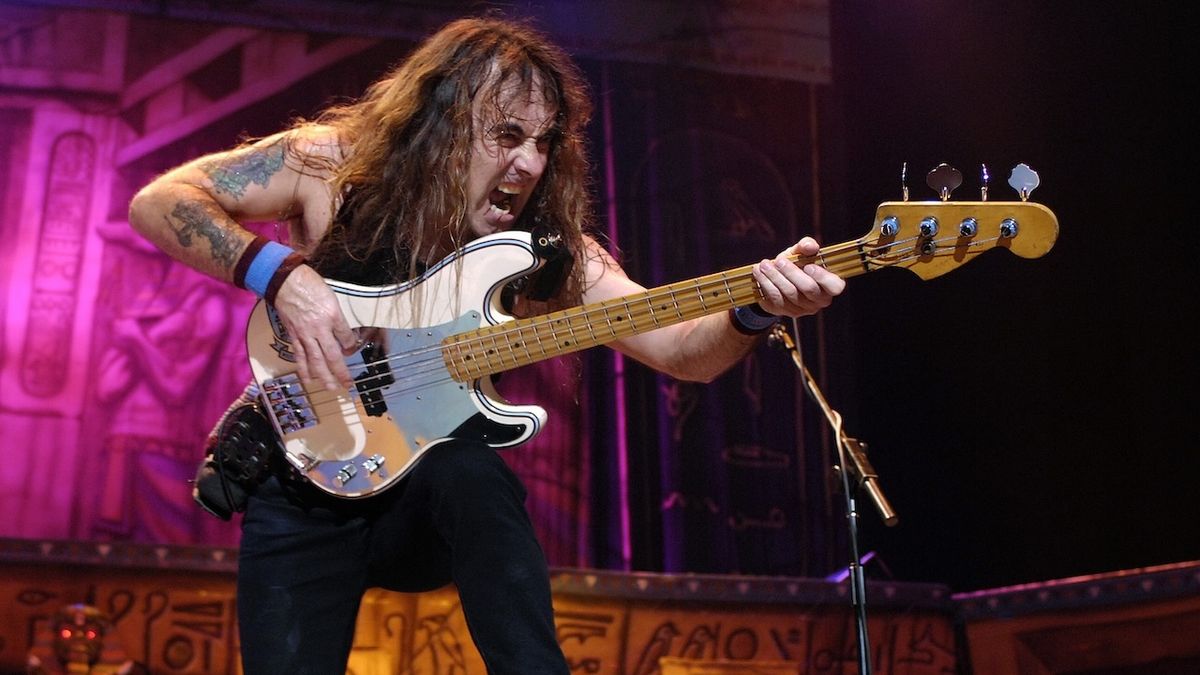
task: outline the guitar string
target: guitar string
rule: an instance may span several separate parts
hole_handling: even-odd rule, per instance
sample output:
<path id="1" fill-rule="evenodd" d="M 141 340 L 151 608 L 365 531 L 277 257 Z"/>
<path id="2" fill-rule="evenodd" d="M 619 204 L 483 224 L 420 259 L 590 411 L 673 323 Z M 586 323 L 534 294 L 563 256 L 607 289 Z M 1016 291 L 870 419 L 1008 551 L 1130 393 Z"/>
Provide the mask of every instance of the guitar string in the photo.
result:
<path id="1" fill-rule="evenodd" d="M 461 353 L 479 345 L 496 344 L 496 334 L 526 331 L 537 333 L 546 329 L 557 338 L 554 329 L 549 327 L 555 322 L 601 311 L 598 307 L 583 313 L 572 307 L 563 315 L 549 320 L 545 314 L 519 327 L 497 324 L 500 329 L 493 334 L 478 336 L 445 344 L 439 343 L 397 353 L 380 360 L 363 364 L 363 371 L 374 365 L 386 364 L 390 371 L 358 380 L 354 388 L 346 391 L 352 396 L 356 393 L 362 396 L 389 389 L 395 394 L 408 394 L 451 381 L 454 377 L 444 377 L 446 352 L 456 349 Z M 810 261 L 844 276 L 857 269 L 859 273 L 892 267 L 924 257 L 943 257 L 954 254 L 959 248 L 949 249 L 939 248 L 929 255 L 915 250 L 889 258 L 887 252 L 917 239 L 913 238 L 868 248 L 862 240 L 832 246 L 817 253 Z M 634 309 L 632 305 L 652 304 L 668 298 L 680 315 L 706 305 L 699 297 L 701 290 L 724 289 L 723 295 L 736 295 L 728 289 L 732 285 L 743 285 L 753 281 L 748 272 L 752 265 L 709 276 L 707 286 L 698 284 L 690 288 L 667 290 L 675 284 L 652 291 L 636 299 L 617 304 L 624 305 L 635 329 L 639 318 L 653 317 L 654 312 L 642 308 Z M 274 403 L 291 403 L 303 399 L 306 394 L 278 396 L 270 400 Z M 318 400 L 308 394 L 310 406 L 322 406 L 338 400 L 339 396 Z M 968 242 L 965 246 L 976 247 L 1001 239 L 996 237 Z M 523 365 L 521 356 L 514 354 L 513 366 L 506 366 L 498 372 Z M 676 297 L 682 289 L 689 291 L 682 308 Z M 534 352 L 527 345 L 529 341 L 521 340 L 527 346 L 517 347 L 532 356 Z M 574 345 L 576 351 L 601 343 L 597 341 L 582 346 Z M 419 381 L 429 375 L 439 375 L 435 379 L 424 382 Z M 939 244 L 958 237 L 946 237 L 933 242 Z M 793 261 L 798 262 L 806 256 L 794 256 Z M 393 382 L 381 382 L 390 376 Z M 395 375 L 397 370 L 404 372 L 402 376 Z M 589 337 L 596 341 L 594 331 Z M 506 359 L 502 357 L 500 361 L 503 366 Z M 569 354 L 569 350 L 556 352 Z"/>
<path id="2" fill-rule="evenodd" d="M 651 292 L 640 298 L 619 303 L 625 306 L 631 316 L 631 322 L 635 329 L 639 318 L 652 317 L 654 313 L 653 309 L 647 314 L 645 309 L 639 307 L 643 304 L 654 304 L 664 299 L 671 299 L 670 303 L 663 305 L 664 308 L 673 305 L 681 319 L 697 309 L 703 309 L 707 303 L 697 297 L 713 290 L 727 287 L 731 284 L 727 278 L 710 279 L 706 284 L 698 284 L 691 288 L 662 290 L 670 287 L 661 287 L 657 293 Z M 457 348 L 460 352 L 469 350 L 473 346 L 490 342 L 492 346 L 496 346 L 496 333 L 456 341 L 449 344 L 430 345 L 421 349 L 398 353 L 393 356 L 375 363 L 398 363 L 407 358 L 429 354 L 437 354 L 438 358 L 425 361 L 437 364 L 438 371 L 444 363 L 443 355 L 447 351 Z M 499 334 L 529 332 L 536 333 L 556 322 L 567 320 L 567 330 L 575 334 L 570 321 L 590 313 L 599 314 L 601 309 L 593 309 L 586 312 L 578 312 L 574 317 L 564 316 L 548 321 L 534 321 L 518 328 L 502 324 L 497 325 L 503 330 L 495 332 Z M 576 350 L 597 344 L 605 340 L 621 337 L 620 331 L 610 326 L 611 336 L 598 337 L 589 329 L 588 341 L 596 341 L 591 344 L 580 347 L 577 340 Z M 853 260 L 842 259 L 827 264 L 828 268 L 836 272 L 835 267 L 851 262 L 855 268 L 860 267 L 861 257 L 856 253 Z M 922 256 L 919 254 L 914 256 L 908 256 L 881 264 L 875 261 L 879 268 L 893 266 Z M 528 355 L 533 356 L 533 349 L 527 346 L 531 342 L 535 342 L 540 346 L 544 341 L 537 339 L 533 341 L 526 341 L 527 345 L 516 347 L 525 350 Z M 525 357 L 514 354 L 514 367 L 519 366 Z M 683 301 L 682 308 L 677 297 L 681 291 L 689 291 Z M 733 280 L 733 284 L 744 284 L 750 280 L 747 274 L 745 279 Z M 509 368 L 504 362 L 505 358 L 501 356 L 502 371 Z M 413 366 L 425 362 L 416 362 L 405 367 L 410 371 Z M 569 344 L 567 351 L 560 351 L 555 347 L 556 353 L 566 353 L 571 350 Z M 542 356 L 546 356 L 546 348 L 541 348 Z M 555 330 L 551 327 L 549 331 L 557 337 Z M 474 375 L 474 370 L 467 366 L 469 373 Z M 888 248 L 895 245 L 877 248 L 881 249 Z M 735 291 L 728 295 L 737 295 Z M 624 320 L 619 315 L 618 320 Z M 601 308 L 607 310 L 612 308 Z"/>
<path id="3" fill-rule="evenodd" d="M 385 364 L 389 365 L 389 372 L 370 376 L 358 380 L 354 390 L 346 390 L 351 396 L 356 389 L 360 394 L 369 394 L 389 386 L 398 393 L 406 393 L 442 383 L 447 378 L 440 378 L 428 383 L 418 383 L 421 376 L 444 373 L 444 355 L 448 348 L 469 349 L 473 346 L 490 341 L 496 343 L 496 335 L 486 335 L 464 340 L 458 340 L 448 345 L 438 344 L 396 353 L 384 359 L 364 364 L 363 371 L 372 365 Z M 689 292 L 682 308 L 674 297 L 678 290 L 646 294 L 640 298 L 623 302 L 617 305 L 624 305 L 625 313 L 630 315 L 630 324 L 636 326 L 638 313 L 645 310 L 632 311 L 634 306 L 654 301 L 663 297 L 671 298 L 680 316 L 703 307 L 705 303 L 697 296 L 703 294 L 703 285 L 697 283 Z M 850 261 L 857 267 L 861 258 L 858 249 L 862 245 L 858 242 L 851 242 L 822 250 L 814 259 L 822 259 L 829 268 L 848 262 L 844 260 L 831 260 L 831 256 L 841 251 L 855 251 Z M 557 342 L 557 335 L 551 324 L 568 317 L 547 319 L 543 316 L 515 330 L 538 333 L 549 327 Z M 741 272 L 747 278 L 749 273 L 742 270 L 733 270 L 708 282 L 708 286 L 725 287 L 729 285 L 727 276 Z M 303 395 L 277 397 L 275 401 L 290 402 L 299 399 Z M 315 401 L 310 398 L 310 404 L 316 406 L 324 405 L 337 398 Z M 381 382 L 390 376 L 394 381 L 375 387 L 369 386 L 372 381 Z M 520 356 L 514 356 L 514 367 L 520 363 Z M 394 373 L 399 370 L 405 374 L 399 377 Z M 610 328 L 614 334 L 614 339 L 619 335 L 616 330 Z M 510 332 L 515 329 L 499 324 Z M 411 363 L 401 364 L 408 359 L 414 359 Z M 542 340 L 537 338 L 536 342 L 540 347 Z M 426 356 L 436 356 L 436 358 L 420 358 Z M 424 370 L 418 370 L 423 366 L 430 366 Z M 746 279 L 733 281 L 745 283 Z M 390 368 L 403 365 L 403 368 Z M 542 348 L 543 356 L 546 350 Z M 570 329 L 570 320 L 567 325 Z"/>
<path id="4" fill-rule="evenodd" d="M 745 285 L 750 281 L 749 266 L 716 275 L 705 283 L 698 283 L 689 288 L 684 282 L 654 289 L 633 300 L 626 300 L 613 306 L 622 305 L 631 317 L 631 323 L 636 324 L 638 318 L 647 316 L 641 308 L 631 311 L 636 306 L 657 302 L 665 298 L 673 300 L 670 304 L 676 306 L 681 319 L 685 319 L 684 314 L 693 310 L 694 306 L 702 307 L 705 303 L 695 297 L 714 288 L 723 288 L 731 284 L 730 276 L 741 276 L 741 279 L 733 279 L 731 283 Z M 489 342 L 495 343 L 498 334 L 528 331 L 532 333 L 544 332 L 548 328 L 549 332 L 557 337 L 553 323 L 566 321 L 566 330 L 574 332 L 570 321 L 588 313 L 606 313 L 614 307 L 610 306 L 581 312 L 578 307 L 565 310 L 562 316 L 544 315 L 533 318 L 520 327 L 503 324 L 495 326 L 501 330 L 471 338 L 461 339 L 447 345 L 440 344 L 401 353 L 372 363 L 390 363 L 397 362 L 414 355 L 437 354 L 439 358 L 432 360 L 440 365 L 443 361 L 442 356 L 448 347 L 467 348 Z M 857 268 L 862 257 L 858 252 L 859 242 L 840 245 L 848 250 L 852 248 L 855 252 L 852 259 L 837 260 L 827 264 L 830 268 L 850 262 Z M 689 291 L 684 301 L 688 305 L 686 311 L 680 308 L 675 296 L 684 291 Z M 618 331 L 612 329 L 613 339 L 620 336 Z M 833 246 L 821 253 L 836 252 Z M 624 316 L 619 316 L 617 320 L 623 320 Z M 880 251 L 889 247 L 879 247 Z M 822 257 L 820 253 L 814 259 Z M 536 340 L 540 346 L 542 340 Z M 546 350 L 542 348 L 543 356 Z"/>
<path id="5" fill-rule="evenodd" d="M 394 371 L 364 378 L 359 381 L 354 390 L 346 390 L 352 396 L 355 390 L 361 395 L 373 393 L 391 387 L 398 394 L 413 392 L 441 384 L 454 378 L 441 377 L 427 382 L 418 381 L 424 376 L 431 374 L 441 374 L 446 372 L 444 355 L 448 347 L 468 345 L 472 343 L 486 342 L 490 338 L 495 345 L 495 336 L 486 335 L 456 342 L 449 345 L 437 344 L 395 354 L 372 364 L 386 363 L 390 366 L 408 359 L 413 359 L 436 354 L 438 358 L 426 358 L 414 361 L 403 368 L 404 376 L 396 377 Z M 856 251 L 853 259 L 844 259 L 830 260 L 831 256 L 825 255 L 824 266 L 832 271 L 838 272 L 837 267 L 850 263 L 853 267 L 840 271 L 844 273 L 861 267 L 862 262 L 877 265 L 872 269 L 879 269 L 895 266 L 923 256 L 919 251 L 890 260 L 884 259 L 865 260 L 857 251 L 860 241 L 842 245 L 844 250 L 852 249 Z M 685 302 L 688 311 L 704 307 L 704 302 L 691 297 L 689 292 L 689 297 Z M 532 322 L 517 331 L 533 329 L 534 333 L 551 323 L 550 321 Z M 650 300 L 655 294 L 651 294 L 634 301 L 622 302 L 628 310 L 632 304 L 640 305 Z M 512 366 L 505 365 L 503 357 L 500 364 L 505 366 L 502 370 L 506 370 L 520 366 L 522 357 L 514 354 L 514 362 Z M 718 278 L 710 281 L 709 286 L 717 286 L 716 282 L 721 282 L 719 286 L 728 286 L 728 278 Z M 379 381 L 391 375 L 393 382 L 385 383 L 380 386 L 370 386 L 371 381 Z M 275 397 L 275 401 L 291 402 L 304 396 L 294 396 Z M 876 250 L 886 250 L 907 242 L 898 242 L 883 246 L 876 247 Z M 310 401 L 310 405 L 320 406 L 337 399 L 335 398 L 318 401 Z M 673 297 L 677 291 L 659 292 L 657 298 Z M 971 242 L 968 246 L 976 246 L 996 240 L 995 239 Z M 938 257 L 951 252 L 945 251 L 935 251 L 931 256 Z M 641 313 L 642 318 L 646 316 L 644 308 L 630 314 Z M 692 291 L 701 291 L 701 286 L 697 285 Z M 637 320 L 631 318 L 631 324 L 636 325 Z M 526 350 L 529 355 L 533 354 L 532 350 Z M 424 366 L 430 366 L 422 370 L 417 369 Z M 591 345 L 576 348 L 581 349 Z M 542 348 L 543 356 L 546 350 Z M 596 337 L 593 333 L 592 340 Z"/>

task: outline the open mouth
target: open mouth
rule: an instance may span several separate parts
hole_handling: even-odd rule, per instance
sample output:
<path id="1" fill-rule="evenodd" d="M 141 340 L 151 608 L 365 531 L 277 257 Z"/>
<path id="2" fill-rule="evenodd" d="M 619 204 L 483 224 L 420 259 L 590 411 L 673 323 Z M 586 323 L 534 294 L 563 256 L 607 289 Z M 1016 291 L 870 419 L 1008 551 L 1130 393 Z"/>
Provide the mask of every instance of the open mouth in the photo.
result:
<path id="1" fill-rule="evenodd" d="M 513 197 L 519 193 L 519 189 L 508 185 L 500 185 L 489 194 L 490 209 L 498 215 L 505 215 L 509 214 L 512 208 Z"/>

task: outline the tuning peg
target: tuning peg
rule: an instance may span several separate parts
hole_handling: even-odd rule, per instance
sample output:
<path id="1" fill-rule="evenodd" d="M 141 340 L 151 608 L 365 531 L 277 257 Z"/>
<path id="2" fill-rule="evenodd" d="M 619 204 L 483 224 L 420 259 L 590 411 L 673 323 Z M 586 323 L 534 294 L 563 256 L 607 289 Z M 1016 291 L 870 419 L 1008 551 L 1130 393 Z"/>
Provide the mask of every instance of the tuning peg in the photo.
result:
<path id="1" fill-rule="evenodd" d="M 909 190 L 907 184 L 907 161 L 902 163 L 901 177 L 902 201 L 906 202 L 909 201 Z"/>
<path id="2" fill-rule="evenodd" d="M 943 162 L 927 174 L 926 184 L 937 193 L 942 201 L 948 201 L 953 190 L 960 186 L 964 180 L 960 171 Z"/>
<path id="3" fill-rule="evenodd" d="M 1008 182 L 1010 186 L 1016 190 L 1022 201 L 1028 201 L 1029 195 L 1040 183 L 1038 173 L 1022 162 L 1012 169 Z"/>
<path id="4" fill-rule="evenodd" d="M 981 164 L 981 173 L 980 177 L 981 185 L 981 201 L 987 202 L 988 197 L 988 190 L 990 178 L 986 164 Z"/>

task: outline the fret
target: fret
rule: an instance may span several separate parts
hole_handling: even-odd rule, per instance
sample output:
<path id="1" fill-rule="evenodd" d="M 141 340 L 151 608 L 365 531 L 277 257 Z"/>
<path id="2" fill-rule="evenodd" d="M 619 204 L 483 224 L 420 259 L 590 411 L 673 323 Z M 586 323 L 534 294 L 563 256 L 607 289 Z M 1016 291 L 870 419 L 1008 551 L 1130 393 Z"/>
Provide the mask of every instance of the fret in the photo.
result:
<path id="1" fill-rule="evenodd" d="M 475 350 L 472 346 L 469 336 L 464 336 L 465 339 L 456 341 L 454 344 L 458 359 L 461 365 L 462 372 L 467 380 L 476 377 L 482 374 L 482 370 L 487 364 L 485 360 L 478 357 Z"/>
<path id="2" fill-rule="evenodd" d="M 730 299 L 732 303 L 736 306 L 737 304 L 734 299 L 735 295 L 730 287 L 728 278 L 722 275 L 721 281 L 723 282 L 726 294 Z"/>
<path id="3" fill-rule="evenodd" d="M 720 305 L 714 306 L 714 300 L 719 300 L 719 293 L 715 293 L 712 285 L 710 279 L 702 279 L 699 284 L 702 290 L 705 299 L 704 306 L 706 313 L 720 309 Z"/>
<path id="4" fill-rule="evenodd" d="M 598 310 L 594 310 L 581 313 L 582 323 L 581 327 L 586 333 L 586 338 L 584 342 L 576 342 L 582 346 L 590 347 L 601 343 L 602 339 L 597 335 L 594 327 L 596 315 L 600 314 Z"/>
<path id="5" fill-rule="evenodd" d="M 625 311 L 625 315 L 628 320 L 628 327 L 625 333 L 627 335 L 641 333 L 644 329 L 638 322 L 637 317 L 631 306 L 632 302 L 637 299 L 637 296 L 627 296 L 623 303 Z"/>
<path id="6" fill-rule="evenodd" d="M 505 336 L 510 352 L 513 356 L 515 366 L 523 365 L 531 362 L 531 355 L 528 343 L 524 336 L 523 327 L 519 327 L 514 331 L 506 331 Z"/>
<path id="7" fill-rule="evenodd" d="M 460 343 L 456 341 L 448 344 L 443 349 L 449 370 L 455 379 L 466 379 L 465 364 L 462 356 Z"/>
<path id="8" fill-rule="evenodd" d="M 707 303 L 705 299 L 703 291 L 698 284 L 695 288 L 698 298 L 705 313 L 709 312 L 708 311 Z"/>
<path id="9" fill-rule="evenodd" d="M 624 322 L 618 326 L 618 332 L 622 338 L 636 333 L 637 328 L 634 322 L 634 317 L 630 316 L 629 309 L 629 298 L 622 298 L 617 303 L 620 307 L 620 315 L 617 320 Z"/>
<path id="10" fill-rule="evenodd" d="M 547 317 L 548 320 L 545 325 L 545 329 L 549 332 L 550 336 L 553 340 L 554 344 L 553 352 L 556 354 L 560 353 L 561 343 L 554 325 L 557 321 L 557 319 L 549 318 L 555 316 L 552 314 Z"/>
<path id="11" fill-rule="evenodd" d="M 655 328 L 662 327 L 655 313 L 655 309 L 652 298 L 647 293 L 644 299 L 645 299 L 649 313 L 649 317 L 654 324 Z"/>
<path id="12" fill-rule="evenodd" d="M 609 313 L 609 308 L 608 303 L 604 303 L 601 307 L 604 315 L 604 322 L 612 336 L 614 338 L 618 337 L 618 333 L 613 325 L 611 317 Z"/>
<path id="13" fill-rule="evenodd" d="M 563 346 L 568 347 L 574 346 L 577 347 L 582 347 L 574 329 L 574 321 L 568 319 L 564 319 L 568 330 L 570 334 L 570 339 L 568 343 Z"/>
<path id="14" fill-rule="evenodd" d="M 724 283 L 732 306 L 738 306 L 748 304 L 757 301 L 759 297 L 756 291 L 756 287 L 752 276 L 747 276 L 733 281 L 735 285 L 731 286 L 728 275 L 723 275 L 722 279 Z"/>
<path id="15" fill-rule="evenodd" d="M 511 353 L 511 347 L 508 341 L 501 342 L 497 338 L 497 330 L 491 330 L 486 334 L 488 348 L 481 344 L 479 349 L 484 350 L 486 356 L 485 360 L 490 361 L 494 358 L 499 361 L 499 366 L 507 366 L 505 351 L 504 347 L 508 347 Z"/>
<path id="16" fill-rule="evenodd" d="M 509 331 L 514 335 L 515 339 L 511 346 L 517 350 L 521 350 L 520 366 L 532 363 L 536 360 L 533 355 L 533 348 L 529 344 L 529 333 L 533 334 L 542 356 L 546 357 L 546 346 L 542 344 L 541 337 L 536 329 L 533 325 L 518 325 L 517 329 Z"/>
<path id="17" fill-rule="evenodd" d="M 538 331 L 536 326 L 531 325 L 529 327 L 542 357 L 546 357 L 548 353 L 540 331 Z M 523 332 L 526 328 L 522 327 L 518 331 L 521 335 L 526 343 L 527 345 L 529 342 L 529 337 L 525 336 Z"/>
<path id="18" fill-rule="evenodd" d="M 670 296 L 671 304 L 674 308 L 678 321 L 684 321 L 686 318 L 680 308 L 677 294 L 674 290 L 670 290 Z"/>
<path id="19" fill-rule="evenodd" d="M 679 313 L 678 303 L 675 299 L 675 289 L 672 285 L 658 290 L 655 294 L 655 305 L 650 308 L 656 315 L 655 326 L 670 325 L 676 323 L 683 318 Z M 673 306 L 677 317 L 667 317 L 666 315 L 672 308 Z M 658 317 L 661 317 L 661 322 Z"/>

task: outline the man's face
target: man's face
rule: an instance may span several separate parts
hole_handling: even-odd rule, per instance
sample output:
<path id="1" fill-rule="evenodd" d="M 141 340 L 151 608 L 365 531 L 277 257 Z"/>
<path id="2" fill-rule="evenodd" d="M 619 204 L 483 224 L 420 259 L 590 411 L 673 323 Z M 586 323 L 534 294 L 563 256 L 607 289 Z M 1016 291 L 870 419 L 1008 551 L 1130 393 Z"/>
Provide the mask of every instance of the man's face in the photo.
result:
<path id="1" fill-rule="evenodd" d="M 474 101 L 475 131 L 467 180 L 468 220 L 473 234 L 480 236 L 509 229 L 527 204 L 546 167 L 555 117 L 540 92 L 539 82 L 528 88 L 517 84 L 502 85 L 497 96 L 481 95 Z"/>

